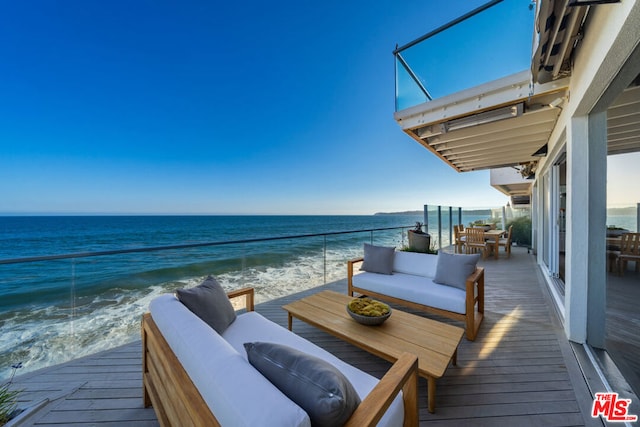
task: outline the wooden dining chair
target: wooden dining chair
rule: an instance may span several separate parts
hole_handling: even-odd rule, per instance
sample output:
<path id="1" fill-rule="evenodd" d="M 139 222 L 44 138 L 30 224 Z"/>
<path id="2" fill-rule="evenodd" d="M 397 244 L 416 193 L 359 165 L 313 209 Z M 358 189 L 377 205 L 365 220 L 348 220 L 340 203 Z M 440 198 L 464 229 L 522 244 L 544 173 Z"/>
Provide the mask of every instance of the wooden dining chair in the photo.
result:
<path id="1" fill-rule="evenodd" d="M 467 254 L 472 253 L 476 253 L 479 251 L 481 251 L 483 259 L 485 258 L 488 250 L 487 242 L 485 241 L 484 230 L 483 228 L 475 228 L 471 227 L 466 229 L 465 233 L 466 237 L 465 245 Z"/>
<path id="2" fill-rule="evenodd" d="M 626 233 L 621 236 L 620 252 L 617 256 L 616 263 L 616 269 L 622 277 L 629 261 L 634 261 L 636 272 L 640 270 L 640 233 Z"/>
<path id="3" fill-rule="evenodd" d="M 462 253 L 464 244 L 465 239 L 466 241 L 466 236 L 464 236 L 460 229 L 460 225 L 454 225 L 453 230 L 454 228 L 454 249 L 455 253 Z"/>
<path id="4" fill-rule="evenodd" d="M 498 244 L 500 246 L 504 246 L 505 248 L 505 252 L 509 258 L 511 253 L 512 234 L 512 230 L 513 226 L 511 225 L 510 225 L 507 232 L 507 236 L 504 238 L 500 238 Z"/>

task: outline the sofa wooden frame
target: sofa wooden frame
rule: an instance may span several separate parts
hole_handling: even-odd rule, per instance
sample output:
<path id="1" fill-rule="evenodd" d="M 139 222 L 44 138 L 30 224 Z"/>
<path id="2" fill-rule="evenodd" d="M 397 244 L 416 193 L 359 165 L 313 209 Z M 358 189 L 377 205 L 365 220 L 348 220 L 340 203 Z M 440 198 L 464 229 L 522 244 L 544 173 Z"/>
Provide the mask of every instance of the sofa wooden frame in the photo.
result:
<path id="1" fill-rule="evenodd" d="M 219 426 L 220 424 L 160 332 L 150 313 L 145 313 L 142 318 L 143 372 L 143 407 L 153 407 L 161 426 Z M 361 403 L 348 421 L 346 426 L 375 426 L 382 417 L 402 389 L 404 405 L 404 426 L 418 426 L 417 390 L 418 382 L 418 363 L 416 355 L 404 353 L 390 368 L 376 386 Z M 254 311 L 253 288 L 245 288 L 228 293 L 230 299 L 244 296 L 246 311 Z"/>
<path id="2" fill-rule="evenodd" d="M 354 267 L 357 264 L 363 262 L 364 258 L 359 258 L 347 261 L 348 295 L 354 296 L 354 293 L 362 294 L 396 304 L 402 305 L 413 309 L 425 311 L 464 322 L 466 337 L 469 341 L 474 341 L 476 337 L 484 316 L 484 268 L 478 267 L 466 280 L 466 287 L 465 314 L 462 314 L 398 298 L 364 289 L 353 285 Z"/>

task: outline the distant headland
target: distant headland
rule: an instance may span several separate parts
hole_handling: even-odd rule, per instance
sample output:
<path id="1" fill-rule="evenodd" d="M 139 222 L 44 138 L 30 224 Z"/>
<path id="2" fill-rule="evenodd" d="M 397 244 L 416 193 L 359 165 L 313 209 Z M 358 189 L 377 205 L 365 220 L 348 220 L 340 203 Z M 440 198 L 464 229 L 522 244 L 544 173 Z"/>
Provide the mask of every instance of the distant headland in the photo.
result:
<path id="1" fill-rule="evenodd" d="M 637 209 L 635 206 L 633 206 L 629 207 L 607 208 L 607 215 L 631 216 L 635 216 L 637 213 Z"/>
<path id="2" fill-rule="evenodd" d="M 420 210 L 416 210 L 412 211 L 392 212 L 378 212 L 373 215 L 379 216 L 388 215 L 422 215 L 424 211 Z"/>

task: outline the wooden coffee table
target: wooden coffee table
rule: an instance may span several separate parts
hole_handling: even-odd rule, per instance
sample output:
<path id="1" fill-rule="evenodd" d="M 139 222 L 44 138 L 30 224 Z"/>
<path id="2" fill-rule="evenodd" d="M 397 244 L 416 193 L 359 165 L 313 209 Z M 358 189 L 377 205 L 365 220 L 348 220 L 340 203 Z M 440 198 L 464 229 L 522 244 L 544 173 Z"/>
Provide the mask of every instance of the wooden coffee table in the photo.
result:
<path id="1" fill-rule="evenodd" d="M 350 317 L 346 310 L 346 306 L 352 297 L 332 291 L 322 291 L 286 305 L 282 307 L 288 312 L 288 328 L 292 330 L 292 321 L 294 317 L 325 331 L 368 352 L 393 363 L 404 352 L 414 353 L 418 358 L 419 375 L 428 380 L 428 409 L 432 414 L 435 409 L 435 398 L 436 380 L 443 376 L 450 363 L 456 364 L 457 349 L 464 332 L 463 328 L 443 323 L 394 309 L 389 319 L 380 326 L 367 326 L 359 324 Z"/>

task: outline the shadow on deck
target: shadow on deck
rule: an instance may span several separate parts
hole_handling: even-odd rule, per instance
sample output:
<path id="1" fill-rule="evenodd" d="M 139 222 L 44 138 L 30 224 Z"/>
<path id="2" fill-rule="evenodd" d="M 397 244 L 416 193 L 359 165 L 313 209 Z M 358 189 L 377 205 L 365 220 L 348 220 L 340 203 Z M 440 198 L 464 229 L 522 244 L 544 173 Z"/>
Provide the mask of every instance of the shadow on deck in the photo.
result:
<path id="1" fill-rule="evenodd" d="M 426 407 L 427 384 L 423 378 L 419 383 L 420 419 L 422 424 L 432 426 L 562 426 L 603 425 L 600 421 L 589 416 L 592 398 L 569 344 L 565 336 L 533 257 L 523 248 L 513 248 L 512 257 L 480 261 L 486 269 L 486 290 L 485 319 L 475 343 L 463 338 L 458 354 L 458 366 L 450 366 L 445 376 L 438 381 L 436 413 L 430 414 Z M 112 350 L 18 377 L 16 382 L 24 391 L 21 396 L 23 405 L 49 399 L 21 425 L 51 426 L 56 425 L 97 425 L 158 426 L 153 408 L 142 409 L 141 348 L 139 341 Z M 297 320 L 293 324 L 294 332 L 314 342 L 351 364 L 380 378 L 390 365 L 386 362 Z M 287 317 L 281 305 L 322 289 L 331 289 L 346 293 L 346 279 L 324 286 L 258 305 L 255 310 L 286 328 Z M 445 322 L 457 324 L 447 319 L 432 317 Z"/>

